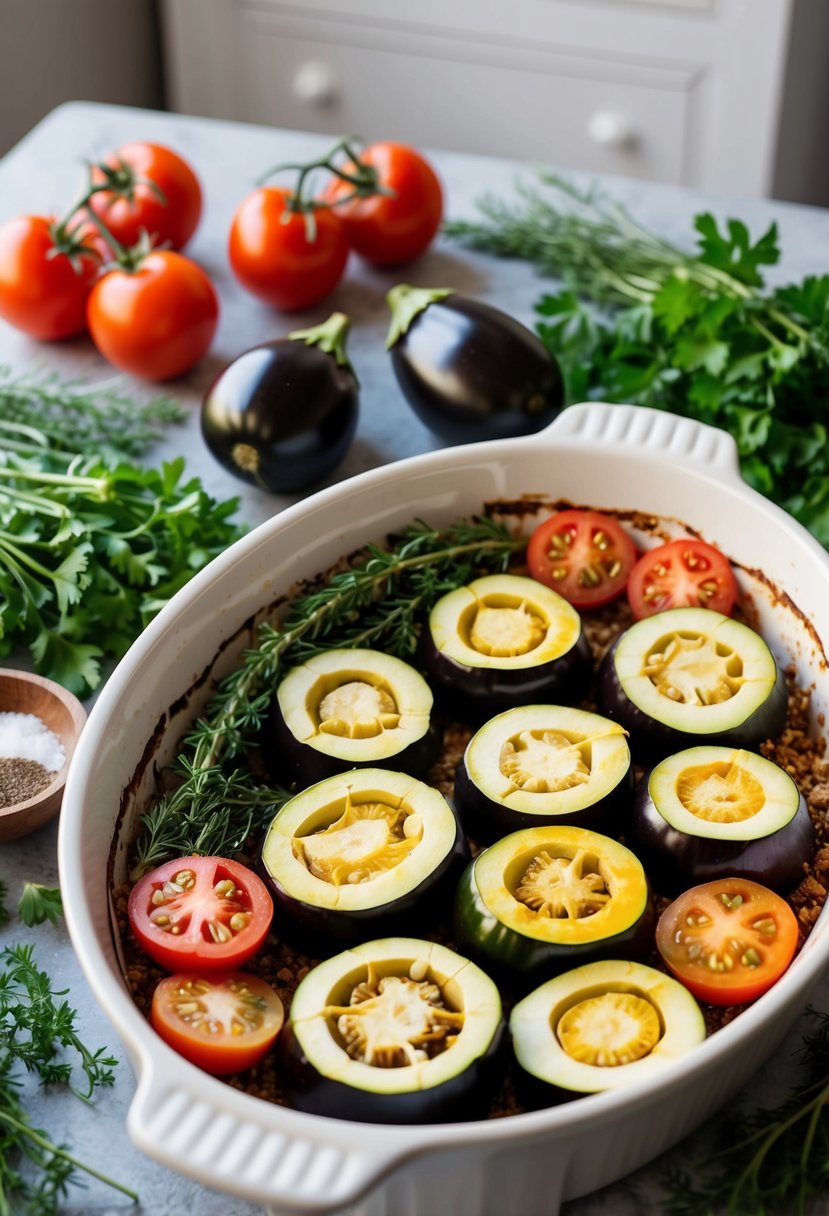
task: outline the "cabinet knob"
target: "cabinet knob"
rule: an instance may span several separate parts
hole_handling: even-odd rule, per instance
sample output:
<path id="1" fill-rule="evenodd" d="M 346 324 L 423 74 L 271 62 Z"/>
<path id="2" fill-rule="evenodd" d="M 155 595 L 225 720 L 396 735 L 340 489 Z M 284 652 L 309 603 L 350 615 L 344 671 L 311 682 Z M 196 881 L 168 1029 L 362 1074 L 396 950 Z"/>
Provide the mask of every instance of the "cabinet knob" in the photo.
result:
<path id="1" fill-rule="evenodd" d="M 595 143 L 608 148 L 622 149 L 632 146 L 636 141 L 635 133 L 628 119 L 622 114 L 615 111 L 605 110 L 596 111 L 590 118 L 587 127 L 589 138 Z"/>
<path id="2" fill-rule="evenodd" d="M 339 97 L 339 86 L 333 71 L 328 64 L 321 60 L 309 60 L 299 66 L 293 78 L 293 92 L 298 99 L 313 107 L 326 108 L 335 105 Z"/>

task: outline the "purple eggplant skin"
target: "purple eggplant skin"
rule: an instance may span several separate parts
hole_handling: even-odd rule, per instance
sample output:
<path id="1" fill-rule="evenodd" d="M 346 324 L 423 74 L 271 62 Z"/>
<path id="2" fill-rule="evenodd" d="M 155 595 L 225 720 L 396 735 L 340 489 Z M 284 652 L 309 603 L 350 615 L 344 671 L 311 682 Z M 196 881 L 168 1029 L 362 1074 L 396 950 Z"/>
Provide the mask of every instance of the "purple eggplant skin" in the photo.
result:
<path id="1" fill-rule="evenodd" d="M 417 777 L 424 777 L 441 752 L 443 743 L 443 732 L 433 721 L 423 736 L 395 755 L 380 761 L 371 757 L 355 762 L 328 755 L 296 738 L 287 725 L 275 699 L 263 741 L 263 758 L 270 772 L 282 784 L 293 790 L 303 789 L 329 777 L 355 768 L 376 767 L 380 764 Z"/>
<path id="2" fill-rule="evenodd" d="M 255 347 L 241 354 L 220 373 L 206 393 L 201 412 L 201 431 L 208 449 L 228 472 L 248 483 L 274 493 L 291 493 L 321 482 L 345 457 L 355 434 L 358 418 L 358 384 L 349 364 L 340 365 L 334 354 L 298 338 L 284 338 Z"/>
<path id="3" fill-rule="evenodd" d="M 520 829 L 559 824 L 589 829 L 615 837 L 624 834 L 628 824 L 634 789 L 634 779 L 632 763 L 615 788 L 591 806 L 562 815 L 531 814 L 513 809 L 490 797 L 479 787 L 471 776 L 465 755 L 457 766 L 454 787 L 454 802 L 466 831 L 478 842 L 487 844 Z"/>
<path id="4" fill-rule="evenodd" d="M 703 743 L 740 747 L 757 750 L 764 741 L 777 737 L 784 729 L 788 706 L 788 696 L 784 674 L 779 668 L 775 685 L 765 703 L 742 722 L 725 731 L 703 735 L 685 732 L 657 721 L 642 711 L 629 700 L 622 687 L 616 672 L 614 657 L 621 635 L 605 654 L 599 668 L 597 689 L 599 712 L 616 721 L 629 733 L 631 748 L 637 758 L 649 763 L 654 762 L 682 749 Z"/>
<path id="5" fill-rule="evenodd" d="M 667 822 L 659 812 L 650 794 L 648 772 L 637 785 L 630 828 L 629 846 L 641 860 L 652 884 L 660 893 L 673 898 L 691 887 L 725 877 L 749 879 L 783 893 L 791 890 L 804 877 L 804 864 L 814 853 L 815 831 L 804 797 L 800 795 L 797 811 L 789 823 L 769 836 L 747 841 L 725 841 L 690 835 L 679 831 Z"/>
<path id="6" fill-rule="evenodd" d="M 564 406 L 564 382 L 558 363 L 537 336 L 511 316 L 479 300 L 454 294 L 429 304 L 417 314 L 391 347 L 391 365 L 403 394 L 418 417 L 432 431 L 450 444 L 507 438 L 537 432 L 551 423 Z"/>
<path id="7" fill-rule="evenodd" d="M 322 1075 L 305 1055 L 288 1020 L 277 1042 L 278 1073 L 283 1091 L 290 1105 L 306 1113 L 367 1123 L 411 1124 L 480 1119 L 487 1117 L 492 1096 L 504 1076 L 508 1035 L 503 1019 L 484 1053 L 459 1074 L 432 1088 L 397 1094 L 379 1094 L 353 1087 Z"/>
<path id="8" fill-rule="evenodd" d="M 435 869 L 416 886 L 393 901 L 370 908 L 351 910 L 322 908 L 293 897 L 265 867 L 260 849 L 256 871 L 266 884 L 274 902 L 274 922 L 280 935 L 290 939 L 307 953 L 324 957 L 337 950 L 382 936 L 411 935 L 422 937 L 424 928 L 433 929 L 450 906 L 459 879 L 470 859 L 469 845 L 459 823 L 454 844 Z"/>
<path id="9" fill-rule="evenodd" d="M 472 667 L 457 661 L 435 647 L 427 621 L 421 634 L 420 653 L 423 666 L 441 710 L 449 717 L 459 717 L 474 724 L 481 724 L 501 711 L 525 704 L 546 702 L 567 704 L 569 697 L 579 700 L 590 692 L 592 680 L 592 661 L 590 647 L 583 633 L 569 650 L 558 657 L 533 667 L 511 668 Z"/>

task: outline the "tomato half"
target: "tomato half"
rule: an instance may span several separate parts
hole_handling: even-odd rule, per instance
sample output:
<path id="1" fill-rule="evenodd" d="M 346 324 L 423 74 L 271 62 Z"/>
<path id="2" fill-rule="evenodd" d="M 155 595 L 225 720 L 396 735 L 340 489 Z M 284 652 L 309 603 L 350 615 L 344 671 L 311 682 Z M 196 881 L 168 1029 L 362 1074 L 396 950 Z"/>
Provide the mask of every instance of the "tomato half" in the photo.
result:
<path id="1" fill-rule="evenodd" d="M 85 331 L 87 299 L 101 264 L 96 256 L 82 254 L 73 262 L 67 254 L 57 252 L 53 232 L 53 221 L 46 217 L 27 215 L 14 218 L 0 228 L 0 317 L 16 328 L 39 340 L 55 340 L 73 336 Z"/>
<path id="2" fill-rule="evenodd" d="M 591 609 L 607 604 L 622 594 L 637 557 L 634 541 L 618 521 L 597 511 L 573 508 L 558 512 L 536 528 L 530 538 L 527 549 L 527 560 L 532 576 L 538 581 L 554 589 L 578 609 Z"/>
<path id="3" fill-rule="evenodd" d="M 331 293 L 341 278 L 348 258 L 349 248 L 344 228 L 337 215 L 325 208 L 315 208 L 309 213 L 288 207 L 289 191 L 274 187 L 262 187 L 249 194 L 236 209 L 230 228 L 228 250 L 232 270 L 243 287 L 275 308 L 291 311 L 312 307 Z"/>
<path id="4" fill-rule="evenodd" d="M 140 878 L 131 892 L 128 905 L 128 915 L 132 932 L 142 949 L 160 965 L 171 971 L 193 968 L 208 970 L 235 968 L 247 961 L 262 945 L 272 924 L 273 904 L 265 885 L 251 870 L 234 861 L 218 857 L 191 856 L 171 860 Z"/>
<path id="5" fill-rule="evenodd" d="M 344 225 L 350 247 L 368 262 L 380 266 L 394 266 L 410 261 L 426 249 L 438 231 L 443 213 L 443 193 L 437 174 L 422 155 L 408 146 L 392 142 L 379 142 L 367 146 L 359 155 L 359 163 L 374 170 L 377 182 L 386 193 L 348 199 L 354 188 L 350 183 L 335 178 L 325 192 L 325 198 L 333 204 Z"/>
<path id="6" fill-rule="evenodd" d="M 104 274 L 95 284 L 89 298 L 87 312 L 88 328 L 97 348 L 113 365 L 124 371 L 153 380 L 164 380 L 181 374 L 190 369 L 209 349 L 218 323 L 219 303 L 212 282 L 201 268 L 183 255 L 170 251 L 152 251 L 135 270 L 114 269 Z"/>
<path id="7" fill-rule="evenodd" d="M 168 976 L 156 986 L 151 1007 L 151 1023 L 159 1035 L 182 1056 L 212 1075 L 224 1075 L 250 1068 L 267 1053 L 283 1025 L 284 1009 L 278 994 L 263 980 L 242 972 L 217 975 L 195 972 Z"/>
<path id="8" fill-rule="evenodd" d="M 175 249 L 181 249 L 194 233 L 202 212 L 202 192 L 198 178 L 188 163 L 175 152 L 164 146 L 148 142 L 131 142 L 120 147 L 103 161 L 113 174 L 116 182 L 129 192 L 127 198 L 108 190 L 94 195 L 90 204 L 119 242 L 128 246 L 135 245 L 144 230 L 156 245 L 166 244 Z M 105 182 L 105 175 L 99 170 L 93 170 L 93 183 Z M 149 179 L 162 193 L 162 197 L 143 179 Z"/>
<path id="9" fill-rule="evenodd" d="M 729 615 L 738 597 L 738 587 L 734 573 L 728 560 L 718 549 L 704 541 L 689 538 L 670 541 L 646 552 L 635 565 L 628 581 L 628 597 L 634 614 L 638 619 L 669 609 L 681 607 L 704 607 Z"/>
<path id="10" fill-rule="evenodd" d="M 683 893 L 664 911 L 657 925 L 656 946 L 672 974 L 699 999 L 718 1006 L 750 1003 L 772 986 L 788 967 L 794 955 L 798 939 L 798 924 L 796 916 L 785 900 L 764 886 L 745 879 L 726 878 L 695 887 Z"/>

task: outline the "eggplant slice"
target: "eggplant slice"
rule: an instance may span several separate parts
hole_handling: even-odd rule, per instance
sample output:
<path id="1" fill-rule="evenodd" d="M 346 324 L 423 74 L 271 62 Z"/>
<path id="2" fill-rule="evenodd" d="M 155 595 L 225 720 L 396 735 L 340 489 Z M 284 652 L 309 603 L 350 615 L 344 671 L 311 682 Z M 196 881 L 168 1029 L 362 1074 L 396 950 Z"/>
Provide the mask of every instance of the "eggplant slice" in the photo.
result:
<path id="1" fill-rule="evenodd" d="M 454 798 L 467 830 L 476 840 L 490 840 L 525 827 L 561 823 L 619 833 L 621 816 L 628 808 L 634 791 L 631 758 L 624 728 L 608 719 L 576 708 L 554 705 L 529 705 L 506 710 L 483 725 L 469 742 L 456 775 Z"/>
<path id="2" fill-rule="evenodd" d="M 298 987 L 292 1001 L 290 1019 L 280 1040 L 280 1076 L 288 1101 L 298 1109 L 319 1115 L 369 1122 L 408 1123 L 478 1116 L 498 1078 L 498 1059 L 504 1031 L 501 1002 L 497 987 L 477 966 L 442 945 L 420 939 L 393 938 L 367 942 L 328 959 L 311 970 Z"/>
<path id="3" fill-rule="evenodd" d="M 673 1063 L 704 1040 L 706 1032 L 702 1011 L 692 996 L 678 981 L 651 967 L 624 960 L 604 960 L 573 969 L 540 986 L 513 1007 L 509 1024 L 514 1053 L 521 1071 L 520 1081 L 529 1105 L 540 1106 L 642 1082 Z"/>
<path id="4" fill-rule="evenodd" d="M 750 879 L 784 892 L 803 877 L 803 867 L 813 852 L 815 835 L 808 808 L 794 781 L 782 768 L 757 753 L 716 746 L 702 746 L 682 751 L 661 761 L 644 777 L 637 790 L 632 821 L 632 844 L 659 890 L 671 895 L 695 885 L 728 876 Z"/>
<path id="5" fill-rule="evenodd" d="M 642 864 L 630 850 L 613 839 L 585 829 L 557 825 L 518 831 L 489 846 L 467 868 L 458 887 L 455 908 L 455 937 L 461 950 L 517 982 L 534 981 L 599 955 L 605 957 L 634 957 L 650 949 L 654 916 L 649 886 Z"/>
<path id="6" fill-rule="evenodd" d="M 562 596 L 530 578 L 507 574 L 485 576 L 440 598 L 432 609 L 423 637 L 423 654 L 426 670 L 453 710 L 480 722 L 496 712 L 533 700 L 560 700 L 565 693 L 583 694 L 590 672 L 590 653 L 578 613 Z"/>
<path id="7" fill-rule="evenodd" d="M 412 666 L 397 658 L 372 649 L 336 649 L 321 653 L 289 671 L 278 687 L 272 720 L 276 752 L 269 765 L 286 782 L 308 785 L 353 767 L 380 765 L 391 760 L 395 769 L 424 774 L 439 753 L 440 735 L 431 723 L 432 694 L 425 680 Z"/>
<path id="8" fill-rule="evenodd" d="M 748 626 L 716 612 L 700 608 L 678 608 L 639 620 L 620 636 L 601 663 L 599 685 L 599 709 L 629 730 L 635 748 L 661 756 L 704 739 L 713 743 L 752 748 L 782 732 L 788 707 L 785 679 L 764 639 Z"/>
<path id="9" fill-rule="evenodd" d="M 300 928 L 326 939 L 350 943 L 374 935 L 379 927 L 400 926 L 416 916 L 422 919 L 440 912 L 440 895 L 448 893 L 468 856 L 468 847 L 453 810 L 439 792 L 408 775 L 379 769 L 356 769 L 320 782 L 290 799 L 273 818 L 262 848 L 261 866 L 274 899 L 277 925 L 281 914 Z"/>

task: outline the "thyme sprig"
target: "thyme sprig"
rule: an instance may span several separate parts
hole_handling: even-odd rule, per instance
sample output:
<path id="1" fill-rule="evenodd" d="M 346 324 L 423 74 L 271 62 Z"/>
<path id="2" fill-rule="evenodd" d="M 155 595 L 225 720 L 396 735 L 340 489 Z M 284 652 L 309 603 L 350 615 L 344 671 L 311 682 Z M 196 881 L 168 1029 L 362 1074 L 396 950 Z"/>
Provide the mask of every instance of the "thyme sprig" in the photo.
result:
<path id="1" fill-rule="evenodd" d="M 343 568 L 290 601 L 279 625 L 260 624 L 255 646 L 243 655 L 242 664 L 221 683 L 206 712 L 194 726 L 173 769 L 180 784 L 143 817 L 132 876 L 136 878 L 168 857 L 189 853 L 222 854 L 238 851 L 249 835 L 262 829 L 288 795 L 286 791 L 257 783 L 248 765 L 247 753 L 254 749 L 272 701 L 273 692 L 283 671 L 322 651 L 340 647 L 376 647 L 406 659 L 415 653 L 420 621 L 438 598 L 482 573 L 505 570 L 511 554 L 524 544 L 494 519 L 485 517 L 462 521 L 438 530 L 419 520 L 395 537 L 387 550 L 370 543 Z"/>
<path id="2" fill-rule="evenodd" d="M 810 1009 L 806 1012 L 817 1022 L 814 1032 L 804 1035 L 800 1055 L 807 1071 L 804 1079 L 781 1104 L 742 1115 L 730 1113 L 718 1141 L 728 1146 L 707 1158 L 707 1167 L 698 1167 L 692 1175 L 680 1169 L 668 1169 L 664 1176 L 666 1192 L 663 1210 L 671 1216 L 803 1216 L 811 1199 L 829 1193 L 829 1014 Z"/>

